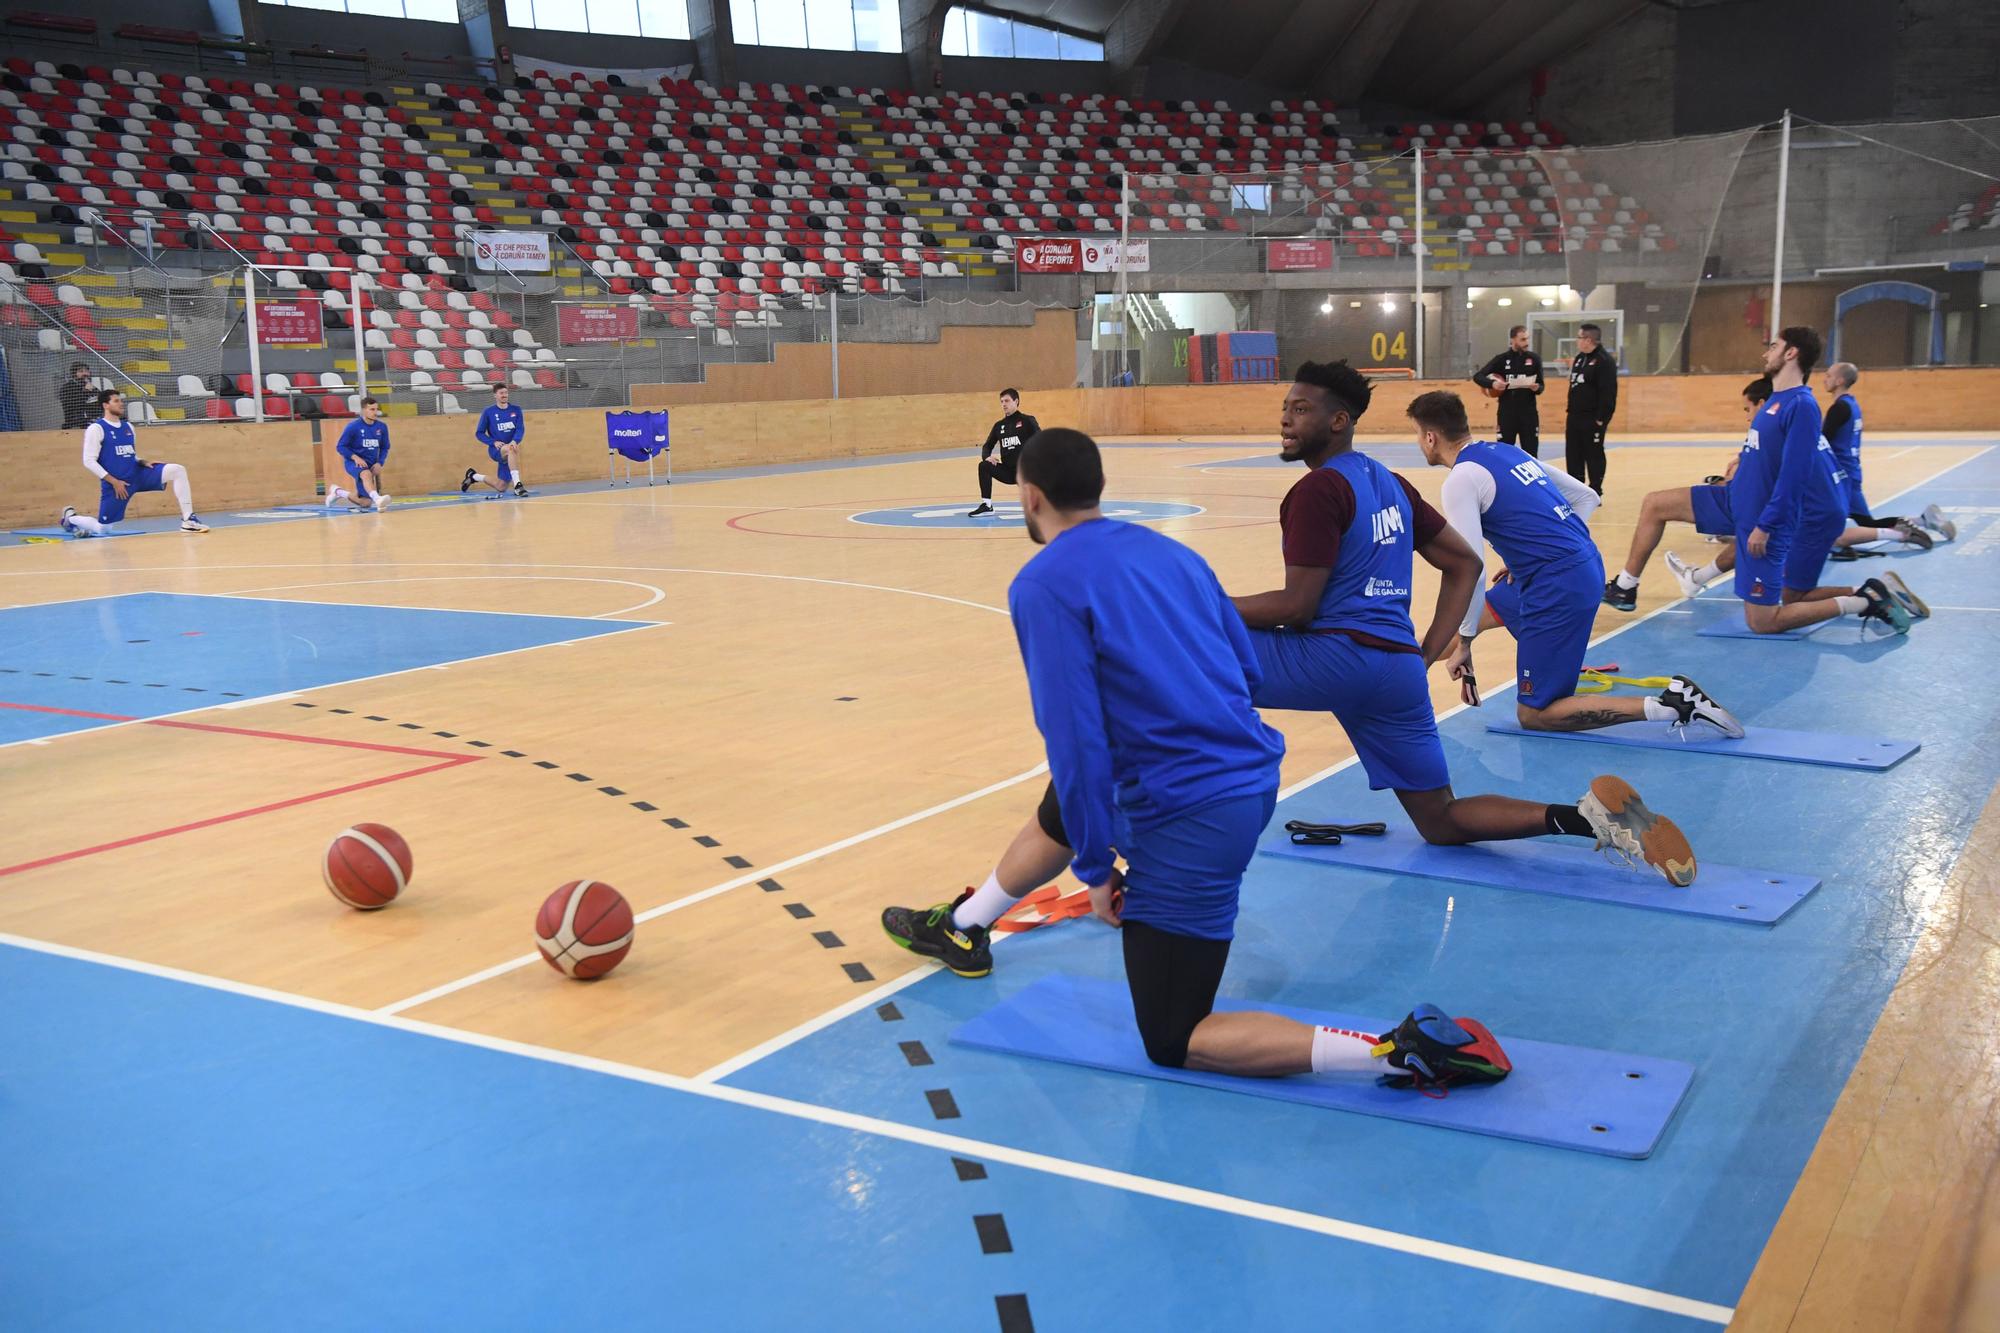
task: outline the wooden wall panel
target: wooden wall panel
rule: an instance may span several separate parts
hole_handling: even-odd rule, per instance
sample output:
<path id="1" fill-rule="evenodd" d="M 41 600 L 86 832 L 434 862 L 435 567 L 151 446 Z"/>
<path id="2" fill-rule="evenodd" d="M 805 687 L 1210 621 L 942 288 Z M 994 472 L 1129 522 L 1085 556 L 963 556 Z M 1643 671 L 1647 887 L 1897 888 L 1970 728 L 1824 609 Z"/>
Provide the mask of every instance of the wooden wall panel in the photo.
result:
<path id="1" fill-rule="evenodd" d="M 196 427 L 155 427 L 138 430 L 139 455 L 150 462 L 179 462 L 187 468 L 197 513 L 312 499 L 315 476 L 306 427 L 298 422 L 269 425 L 218 423 Z M 7 459 L 6 485 L 0 488 L 0 527 L 53 525 L 64 505 L 95 515 L 100 491 L 99 482 L 81 465 L 81 431 L 48 431 L 0 434 L 0 457 Z M 178 506 L 169 492 L 136 496 L 128 508 L 129 519 L 178 514 Z"/>

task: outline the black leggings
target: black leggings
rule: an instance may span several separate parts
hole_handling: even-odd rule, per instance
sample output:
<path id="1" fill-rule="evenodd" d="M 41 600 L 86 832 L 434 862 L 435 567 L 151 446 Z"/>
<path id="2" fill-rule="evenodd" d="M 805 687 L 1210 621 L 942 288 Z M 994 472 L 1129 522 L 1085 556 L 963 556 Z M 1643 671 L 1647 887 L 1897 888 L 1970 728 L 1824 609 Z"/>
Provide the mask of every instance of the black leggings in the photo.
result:
<path id="1" fill-rule="evenodd" d="M 990 458 L 981 458 L 978 467 L 981 499 L 991 500 L 993 482 L 997 480 L 1008 485 L 1016 485 L 1016 455 L 1004 452 L 998 455 L 998 462 Z"/>
<path id="2" fill-rule="evenodd" d="M 1137 1025 L 1148 1057 L 1155 1064 L 1177 1068 L 1185 1066 L 1192 1032 L 1211 1012 L 1232 942 L 1178 934 L 1128 919 L 1121 929 L 1125 967 Z"/>
<path id="3" fill-rule="evenodd" d="M 1849 516 L 1851 522 L 1856 525 L 1880 528 L 1893 528 L 1904 522 L 1903 518 L 1895 516 L 1873 516 L 1865 512 L 1852 512 Z"/>

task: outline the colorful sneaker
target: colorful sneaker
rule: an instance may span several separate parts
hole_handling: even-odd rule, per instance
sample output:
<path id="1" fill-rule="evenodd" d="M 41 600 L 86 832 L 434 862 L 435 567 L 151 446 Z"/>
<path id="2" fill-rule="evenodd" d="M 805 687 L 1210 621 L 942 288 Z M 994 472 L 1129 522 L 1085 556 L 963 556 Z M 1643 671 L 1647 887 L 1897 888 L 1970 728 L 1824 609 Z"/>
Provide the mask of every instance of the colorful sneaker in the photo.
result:
<path id="1" fill-rule="evenodd" d="M 1628 589 L 1621 586 L 1615 577 L 1607 581 L 1602 598 L 1603 604 L 1620 611 L 1631 612 L 1636 609 L 1636 587 Z"/>
<path id="2" fill-rule="evenodd" d="M 1659 872 L 1672 886 L 1687 887 L 1695 881 L 1697 870 L 1696 858 L 1685 834 L 1669 819 L 1651 812 L 1633 787 L 1622 778 L 1606 775 L 1595 778 L 1577 806 L 1592 828 L 1597 847 L 1612 859 L 1635 869 L 1641 860 Z"/>
<path id="3" fill-rule="evenodd" d="M 1392 1031 L 1381 1035 L 1372 1053 L 1383 1058 L 1399 1073 L 1383 1076 L 1382 1083 L 1395 1087 L 1415 1087 L 1427 1095 L 1442 1097 L 1453 1084 L 1496 1083 L 1511 1074 L 1511 1061 L 1490 1032 L 1475 1019 L 1447 1017 L 1436 1005 L 1420 1004 Z"/>
<path id="4" fill-rule="evenodd" d="M 1887 591 L 1912 618 L 1917 620 L 1930 618 L 1930 610 L 1927 604 L 1913 592 L 1895 572 L 1884 572 L 1878 580 Z"/>
<path id="5" fill-rule="evenodd" d="M 1697 722 L 1709 723 L 1731 739 L 1741 739 L 1745 734 L 1742 723 L 1685 675 L 1675 675 L 1659 697 L 1660 702 L 1676 711 L 1675 726 L 1683 730 Z"/>
<path id="6" fill-rule="evenodd" d="M 952 920 L 954 909 L 973 895 L 974 890 L 968 887 L 957 899 L 925 909 L 891 907 L 884 910 L 881 919 L 884 930 L 893 941 L 912 952 L 936 959 L 959 976 L 974 978 L 987 976 L 992 968 L 988 930 L 984 927 L 956 928 Z"/>
<path id="7" fill-rule="evenodd" d="M 1896 599 L 1881 580 L 1872 578 L 1862 584 L 1856 592 L 1870 603 L 1860 614 L 1862 620 L 1876 620 L 1888 625 L 1892 632 L 1899 635 L 1906 635 L 1912 623 L 1912 616 Z"/>
<path id="8" fill-rule="evenodd" d="M 72 507 L 64 507 L 59 518 L 59 526 L 64 532 L 74 534 L 81 532 L 72 522 L 77 511 Z"/>
<path id="9" fill-rule="evenodd" d="M 1668 551 L 1664 557 L 1667 567 L 1676 580 L 1685 596 L 1691 599 L 1697 597 L 1703 590 L 1705 585 L 1694 577 L 1694 568 L 1674 552 Z"/>
<path id="10" fill-rule="evenodd" d="M 1923 527 L 1938 532 L 1947 543 L 1955 540 L 1957 529 L 1955 523 L 1944 516 L 1939 506 L 1933 503 L 1926 506 L 1919 519 Z"/>

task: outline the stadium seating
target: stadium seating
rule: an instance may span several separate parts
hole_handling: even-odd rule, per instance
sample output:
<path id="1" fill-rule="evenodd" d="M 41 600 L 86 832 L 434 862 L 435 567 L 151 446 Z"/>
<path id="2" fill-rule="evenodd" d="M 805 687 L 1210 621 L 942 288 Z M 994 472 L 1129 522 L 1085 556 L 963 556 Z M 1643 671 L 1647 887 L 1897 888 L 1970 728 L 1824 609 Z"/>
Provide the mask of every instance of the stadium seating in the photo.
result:
<path id="1" fill-rule="evenodd" d="M 163 260 L 225 243 L 258 264 L 281 265 L 276 285 L 324 298 L 330 346 L 350 336 L 349 273 L 370 291 L 361 337 L 371 364 L 442 402 L 498 383 L 554 389 L 563 383 L 553 349 L 487 293 L 469 289 L 464 236 L 478 228 L 552 229 L 571 296 L 612 297 L 650 308 L 671 328 L 719 330 L 777 326 L 781 311 L 815 306 L 829 288 L 892 296 L 924 283 L 993 276 L 1024 234 L 1108 232 L 1117 226 L 1121 184 L 1129 184 L 1135 228 L 1150 236 L 1242 232 L 1249 217 L 1266 212 L 1361 259 L 1399 257 L 1414 240 L 1415 188 L 1407 160 L 1388 157 L 1421 140 L 1427 148 L 1425 239 L 1439 268 L 1560 254 L 1561 250 L 1670 248 L 1638 202 L 1604 184 L 1565 180 L 1564 196 L 1601 201 L 1564 219 L 1536 158 L 1569 175 L 1558 134 L 1536 124 L 1411 123 L 1353 132 L 1309 98 L 1240 111 L 1221 101 L 1161 101 L 1103 95 L 921 93 L 743 84 L 730 91 L 678 80 L 650 89 L 539 74 L 508 88 L 436 83 L 368 90 L 98 66 L 66 78 L 51 64 L 14 57 L 0 69 L 0 179 L 62 239 L 95 240 L 90 209 L 122 231 L 146 224 Z M 9 246 L 33 303 L 57 316 L 55 337 L 105 348 L 91 296 L 49 272 L 41 242 L 23 237 Z M 266 387 L 292 412 L 345 403 L 328 385 Z M 217 410 L 163 370 L 155 383 L 197 416 Z M 1267 173 L 1271 194 L 1248 201 L 1231 190 L 1232 173 Z M 251 386 L 238 386 L 230 411 L 254 402 Z"/>

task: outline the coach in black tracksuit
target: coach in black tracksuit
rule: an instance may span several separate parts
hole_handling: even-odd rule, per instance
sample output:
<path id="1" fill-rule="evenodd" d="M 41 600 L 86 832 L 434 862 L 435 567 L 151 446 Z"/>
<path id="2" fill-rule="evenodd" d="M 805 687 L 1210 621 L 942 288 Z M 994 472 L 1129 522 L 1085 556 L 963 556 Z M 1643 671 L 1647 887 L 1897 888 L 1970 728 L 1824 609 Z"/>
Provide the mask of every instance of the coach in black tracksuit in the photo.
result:
<path id="1" fill-rule="evenodd" d="M 1529 349 L 1529 336 L 1525 326 L 1516 325 L 1510 331 L 1508 348 L 1493 358 L 1472 377 L 1474 382 L 1490 393 L 1497 393 L 1498 438 L 1502 443 L 1515 444 L 1532 457 L 1539 456 L 1539 420 L 1537 398 L 1545 389 L 1544 368 L 1540 357 Z M 1531 379 L 1533 387 L 1510 387 Z"/>
<path id="2" fill-rule="evenodd" d="M 1618 375 L 1616 360 L 1601 347 L 1601 327 L 1587 323 L 1579 328 L 1578 352 L 1571 362 L 1565 435 L 1567 471 L 1602 496 L 1606 466 L 1605 433 L 1617 405 Z"/>
<path id="3" fill-rule="evenodd" d="M 1001 391 L 999 400 L 1003 416 L 993 424 L 981 449 L 978 473 L 981 500 L 967 516 L 978 517 L 995 513 L 991 502 L 993 482 L 1016 485 L 1018 455 L 1022 446 L 1039 432 L 1039 422 L 1032 416 L 1021 412 L 1019 390 L 1010 387 Z"/>

